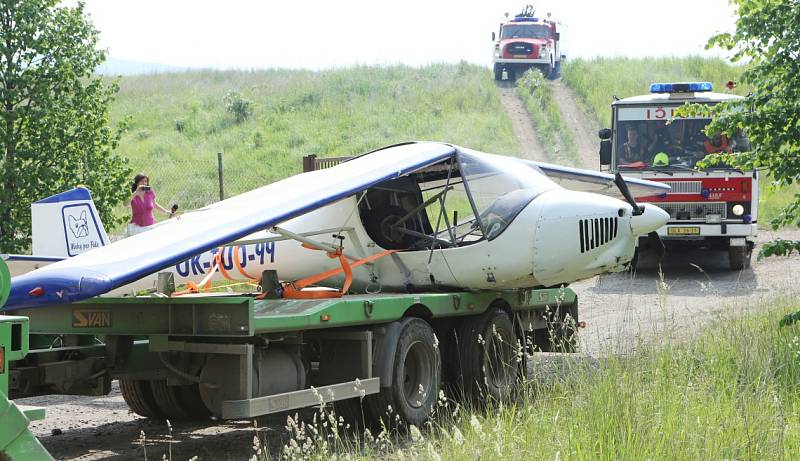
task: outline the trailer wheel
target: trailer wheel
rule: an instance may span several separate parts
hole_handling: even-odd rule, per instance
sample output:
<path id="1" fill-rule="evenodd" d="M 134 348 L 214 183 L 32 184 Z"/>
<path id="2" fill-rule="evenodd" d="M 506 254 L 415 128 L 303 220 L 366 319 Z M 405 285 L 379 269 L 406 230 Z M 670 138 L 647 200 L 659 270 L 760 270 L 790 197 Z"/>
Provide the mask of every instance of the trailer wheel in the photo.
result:
<path id="1" fill-rule="evenodd" d="M 394 361 L 392 380 L 389 387 L 382 387 L 380 392 L 366 398 L 369 410 L 375 420 L 382 420 L 387 425 L 394 424 L 396 416 L 406 423 L 419 426 L 429 418 L 436 402 L 441 385 L 441 363 L 439 350 L 434 344 L 434 332 L 430 325 L 422 319 L 413 318 L 405 321 L 399 336 Z"/>
<path id="2" fill-rule="evenodd" d="M 211 416 L 210 410 L 205 406 L 200 393 L 198 384 L 191 384 L 193 385 L 178 386 L 174 386 L 174 391 L 181 406 L 191 419 L 202 419 Z"/>
<path id="3" fill-rule="evenodd" d="M 200 418 L 209 414 L 208 410 L 202 402 L 197 385 L 177 386 L 171 386 L 167 385 L 166 380 L 154 380 L 150 382 L 154 398 L 156 403 L 165 417 L 175 420 L 186 420 Z"/>
<path id="4" fill-rule="evenodd" d="M 743 246 L 733 246 L 729 247 L 729 265 L 731 270 L 741 270 L 749 268 L 752 254 L 752 248 L 748 245 Z"/>
<path id="5" fill-rule="evenodd" d="M 124 378 L 120 378 L 119 382 L 121 393 L 130 410 L 139 415 L 148 418 L 163 418 L 164 414 L 160 410 L 156 402 L 151 389 L 150 382 L 145 380 L 135 380 Z"/>
<path id="6" fill-rule="evenodd" d="M 458 337 L 458 358 L 460 369 L 458 383 L 461 391 L 466 399 L 474 398 L 479 401 L 489 399 L 506 400 L 511 397 L 518 374 L 518 365 L 516 361 L 516 338 L 511 320 L 506 312 L 499 310 L 493 310 L 477 317 L 465 319 L 460 327 Z"/>

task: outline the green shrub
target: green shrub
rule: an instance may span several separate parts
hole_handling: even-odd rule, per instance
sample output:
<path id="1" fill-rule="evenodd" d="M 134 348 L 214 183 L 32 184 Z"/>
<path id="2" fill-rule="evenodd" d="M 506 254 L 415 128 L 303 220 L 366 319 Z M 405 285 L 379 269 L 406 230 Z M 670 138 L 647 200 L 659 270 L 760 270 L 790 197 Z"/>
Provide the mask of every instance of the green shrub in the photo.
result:
<path id="1" fill-rule="evenodd" d="M 236 123 L 241 123 L 247 120 L 253 115 L 252 102 L 242 97 L 240 93 L 234 91 L 230 91 L 224 96 L 224 101 L 226 105 L 226 111 L 234 115 Z"/>

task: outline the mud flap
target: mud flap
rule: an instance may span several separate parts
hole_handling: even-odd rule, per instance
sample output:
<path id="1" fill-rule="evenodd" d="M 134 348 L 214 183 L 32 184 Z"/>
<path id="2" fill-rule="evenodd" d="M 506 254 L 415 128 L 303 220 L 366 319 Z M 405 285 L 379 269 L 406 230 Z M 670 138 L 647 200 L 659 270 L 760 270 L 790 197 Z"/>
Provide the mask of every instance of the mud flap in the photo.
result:
<path id="1" fill-rule="evenodd" d="M 0 459 L 7 459 L 24 461 L 29 460 L 54 460 L 28 428 L 30 420 L 24 411 L 11 402 L 0 389 L 0 419 L 3 423 L 0 427 Z M 40 414 L 42 410 L 36 409 L 30 409 L 31 418 Z"/>

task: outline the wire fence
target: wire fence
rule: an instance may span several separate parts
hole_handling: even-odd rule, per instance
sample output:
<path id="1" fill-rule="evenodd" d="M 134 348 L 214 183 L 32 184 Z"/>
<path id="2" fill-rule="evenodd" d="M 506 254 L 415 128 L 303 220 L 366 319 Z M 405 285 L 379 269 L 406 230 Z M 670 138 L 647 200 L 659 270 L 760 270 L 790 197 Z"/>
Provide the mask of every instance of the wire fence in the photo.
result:
<path id="1" fill-rule="evenodd" d="M 227 158 L 222 152 L 175 161 L 169 158 L 163 158 L 140 163 L 133 165 L 134 173 L 142 173 L 148 176 L 155 192 L 157 203 L 168 210 L 177 204 L 179 213 L 194 210 L 267 184 L 270 180 L 264 178 L 264 165 L 260 169 L 244 164 L 231 156 Z M 125 236 L 126 226 L 122 225 L 109 231 L 111 240 L 116 240 Z M 115 210 L 118 215 L 130 216 L 130 210 L 121 205 Z M 163 213 L 155 211 L 154 215 L 159 222 L 167 218 Z M 301 165 L 298 159 L 296 169 L 299 173 Z"/>
<path id="2" fill-rule="evenodd" d="M 179 213 L 194 210 L 265 185 L 280 179 L 286 175 L 331 167 L 350 157 L 319 157 L 312 155 L 284 159 L 279 168 L 274 164 L 255 162 L 222 153 L 215 153 L 206 155 L 194 156 L 187 160 L 175 161 L 169 158 L 162 158 L 134 165 L 135 173 L 142 173 L 148 176 L 156 194 L 157 203 L 168 210 L 177 204 Z M 126 226 L 122 225 L 110 231 L 111 241 L 125 237 Z M 130 210 L 121 206 L 117 210 L 118 214 L 130 216 Z M 167 217 L 155 210 L 154 215 L 159 222 Z"/>

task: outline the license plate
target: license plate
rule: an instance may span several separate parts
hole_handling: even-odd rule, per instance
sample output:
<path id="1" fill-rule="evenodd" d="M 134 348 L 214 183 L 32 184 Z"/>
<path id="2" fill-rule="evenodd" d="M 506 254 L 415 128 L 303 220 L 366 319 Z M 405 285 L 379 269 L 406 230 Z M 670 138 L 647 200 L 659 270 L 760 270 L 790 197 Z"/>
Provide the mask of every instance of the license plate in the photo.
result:
<path id="1" fill-rule="evenodd" d="M 515 54 L 511 56 L 514 58 L 525 58 L 528 56 L 524 54 Z"/>
<path id="2" fill-rule="evenodd" d="M 700 227 L 669 227 L 666 235 L 700 235 Z"/>

